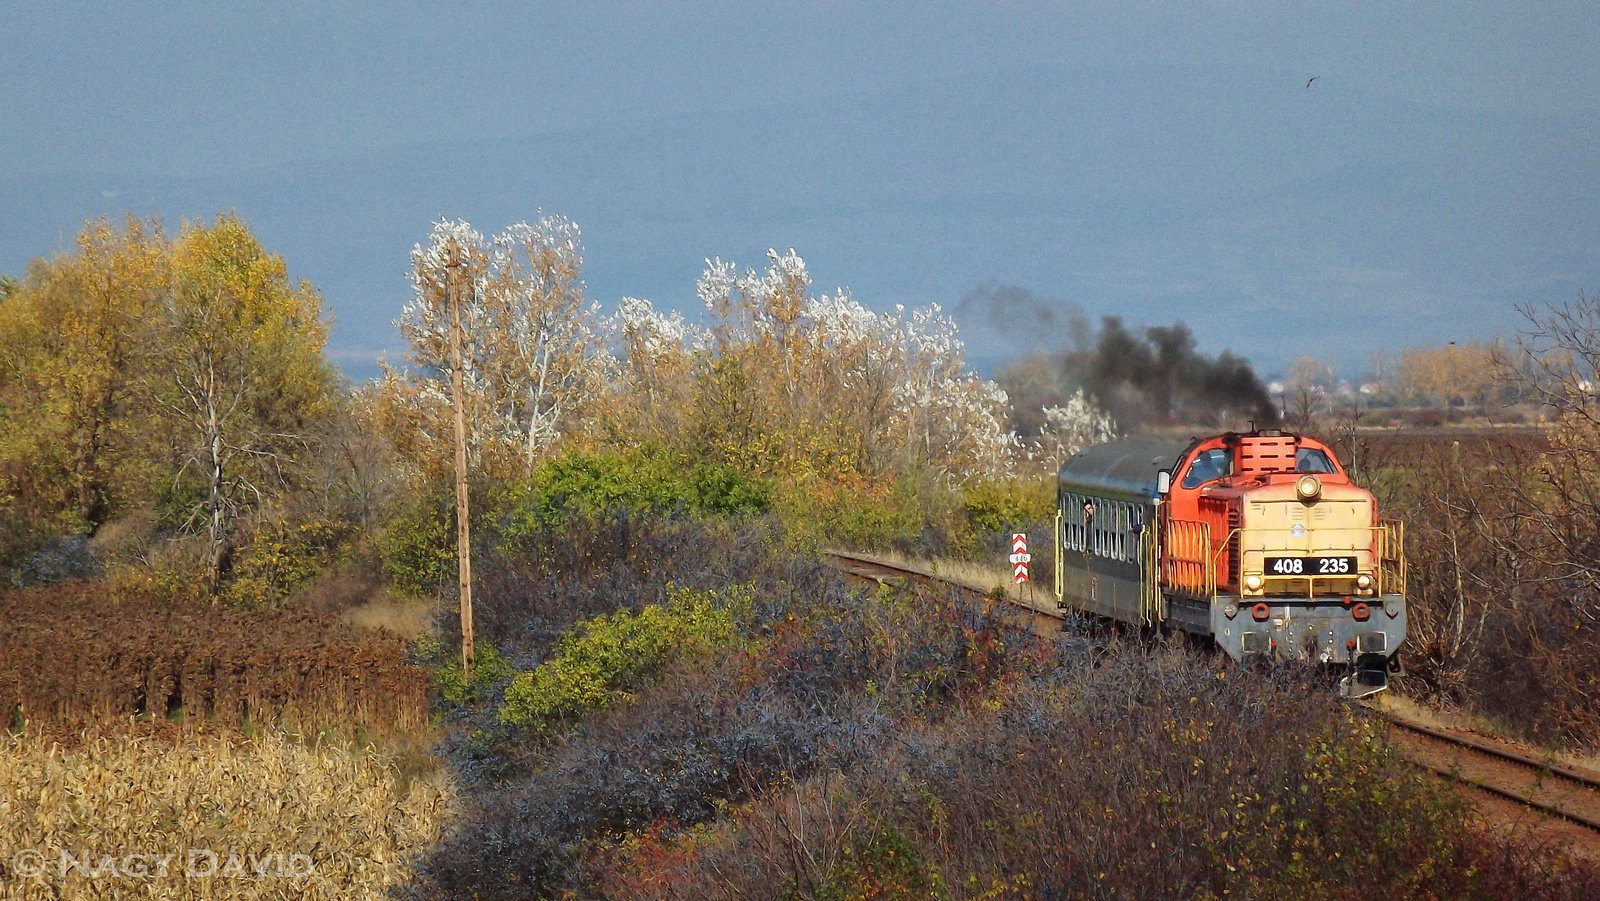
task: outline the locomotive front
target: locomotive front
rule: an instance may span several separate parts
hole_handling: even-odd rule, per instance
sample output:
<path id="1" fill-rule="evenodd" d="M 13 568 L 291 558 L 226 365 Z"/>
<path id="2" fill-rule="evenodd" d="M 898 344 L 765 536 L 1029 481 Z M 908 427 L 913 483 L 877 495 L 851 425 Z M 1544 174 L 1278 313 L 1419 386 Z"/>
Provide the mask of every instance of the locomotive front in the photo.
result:
<path id="1" fill-rule="evenodd" d="M 1370 694 L 1387 686 L 1387 674 L 1406 633 L 1402 524 L 1380 519 L 1373 494 L 1353 484 L 1329 448 L 1312 439 L 1269 431 L 1244 435 L 1225 435 L 1198 444 L 1185 458 L 1183 476 L 1171 489 L 1167 505 L 1168 531 L 1181 546 L 1184 529 L 1203 529 L 1217 593 L 1211 607 L 1210 627 L 1216 642 L 1236 659 L 1268 657 L 1347 665 L 1353 670 L 1344 687 L 1352 695 Z"/>

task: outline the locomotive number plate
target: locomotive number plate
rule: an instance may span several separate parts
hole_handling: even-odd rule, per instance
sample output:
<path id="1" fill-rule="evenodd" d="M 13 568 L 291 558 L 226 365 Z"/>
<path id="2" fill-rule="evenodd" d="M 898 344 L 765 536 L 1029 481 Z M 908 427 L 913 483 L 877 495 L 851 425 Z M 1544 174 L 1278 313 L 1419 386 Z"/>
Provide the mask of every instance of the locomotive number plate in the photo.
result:
<path id="1" fill-rule="evenodd" d="M 1352 556 L 1325 556 L 1321 557 L 1266 557 L 1264 570 L 1267 575 L 1280 576 L 1328 576 L 1353 575 L 1357 573 L 1357 559 Z"/>

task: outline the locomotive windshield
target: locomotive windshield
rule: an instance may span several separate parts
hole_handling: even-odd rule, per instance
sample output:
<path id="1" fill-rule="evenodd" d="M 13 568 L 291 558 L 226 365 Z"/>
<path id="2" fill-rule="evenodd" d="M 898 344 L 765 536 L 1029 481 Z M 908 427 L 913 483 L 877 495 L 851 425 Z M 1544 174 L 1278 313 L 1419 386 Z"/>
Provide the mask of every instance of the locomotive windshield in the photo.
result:
<path id="1" fill-rule="evenodd" d="M 1326 453 L 1318 449 L 1302 448 L 1296 452 L 1296 472 L 1306 473 L 1337 474 L 1337 469 Z"/>
<path id="2" fill-rule="evenodd" d="M 1184 489 L 1195 488 L 1206 482 L 1229 475 L 1231 471 L 1232 457 L 1230 451 L 1224 448 L 1216 448 L 1198 453 L 1184 475 L 1181 484 Z"/>

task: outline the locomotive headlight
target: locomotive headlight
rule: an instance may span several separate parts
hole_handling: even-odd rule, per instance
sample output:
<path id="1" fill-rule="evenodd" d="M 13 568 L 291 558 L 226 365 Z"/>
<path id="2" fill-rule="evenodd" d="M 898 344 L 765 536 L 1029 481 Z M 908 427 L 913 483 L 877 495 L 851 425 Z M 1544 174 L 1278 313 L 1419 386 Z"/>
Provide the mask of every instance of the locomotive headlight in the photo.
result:
<path id="1" fill-rule="evenodd" d="M 1370 588 L 1372 584 L 1372 579 L 1370 575 L 1362 574 L 1357 577 L 1357 584 L 1359 588 L 1364 590 Z"/>
<path id="2" fill-rule="evenodd" d="M 1304 475 L 1296 483 L 1296 493 L 1303 502 L 1310 502 L 1316 500 L 1321 494 L 1321 482 L 1313 475 Z"/>
<path id="3" fill-rule="evenodd" d="M 1261 575 L 1251 574 L 1244 577 L 1245 587 L 1249 590 L 1254 591 L 1258 590 L 1262 587 L 1263 579 Z"/>

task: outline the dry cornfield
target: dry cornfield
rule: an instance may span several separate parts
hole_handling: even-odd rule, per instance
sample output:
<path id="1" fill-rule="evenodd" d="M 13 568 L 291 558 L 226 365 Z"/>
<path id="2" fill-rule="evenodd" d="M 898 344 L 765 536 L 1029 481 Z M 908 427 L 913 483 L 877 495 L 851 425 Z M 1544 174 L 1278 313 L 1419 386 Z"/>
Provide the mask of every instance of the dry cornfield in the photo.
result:
<path id="1" fill-rule="evenodd" d="M 403 663 L 404 641 L 397 635 L 356 627 L 334 616 L 302 610 L 242 610 L 201 603 L 164 603 L 145 596 L 119 597 L 100 582 L 0 593 L 0 715 L 14 727 L 27 723 L 30 729 L 71 733 L 137 719 L 156 722 L 182 717 L 186 722 L 257 728 L 291 724 L 301 731 L 358 728 L 379 736 L 412 731 L 427 724 L 427 671 Z"/>
<path id="2" fill-rule="evenodd" d="M 38 736 L 14 736 L 0 741 L 0 899 L 180 898 L 237 899 L 290 897 L 312 899 L 375 898 L 408 879 L 413 858 L 437 837 L 455 794 L 443 769 L 406 779 L 394 762 L 374 752 L 329 745 L 309 746 L 269 734 L 247 741 L 198 735 L 180 743 L 124 734 L 66 748 Z"/>

